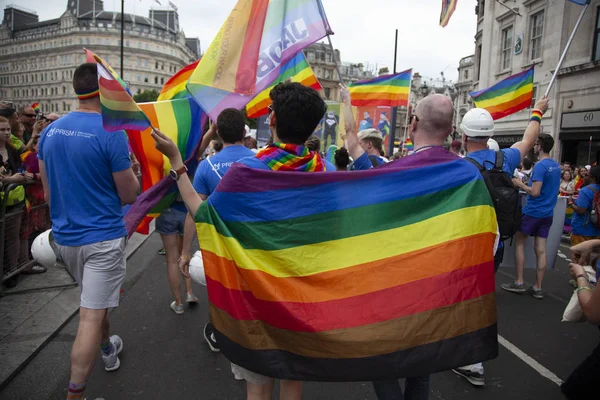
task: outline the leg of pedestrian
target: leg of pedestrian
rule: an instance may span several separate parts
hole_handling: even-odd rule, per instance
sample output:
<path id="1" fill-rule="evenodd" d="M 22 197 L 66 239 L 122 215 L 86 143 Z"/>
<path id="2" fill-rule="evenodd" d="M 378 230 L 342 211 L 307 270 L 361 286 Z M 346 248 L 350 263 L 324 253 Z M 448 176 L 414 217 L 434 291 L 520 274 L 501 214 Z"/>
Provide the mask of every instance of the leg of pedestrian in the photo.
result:
<path id="1" fill-rule="evenodd" d="M 389 380 L 373 381 L 372 383 L 378 400 L 404 400 L 404 395 L 398 379 L 392 379 L 394 380 Z"/>
<path id="2" fill-rule="evenodd" d="M 298 381 L 282 380 L 280 382 L 280 400 L 302 400 L 302 391 L 303 387 L 302 382 Z"/>
<path id="3" fill-rule="evenodd" d="M 430 384 L 430 377 L 428 374 L 427 376 L 415 377 L 406 378 L 405 383 L 405 400 L 426 400 L 429 398 Z"/>
<path id="4" fill-rule="evenodd" d="M 543 299 L 542 283 L 547 267 L 546 249 L 546 245 L 547 239 L 543 237 L 537 237 L 536 235 L 534 249 L 537 261 L 536 280 L 535 286 L 531 287 L 528 291 L 532 296 L 538 299 Z"/>
<path id="5" fill-rule="evenodd" d="M 515 234 L 515 256 L 516 272 L 517 276 L 515 281 L 509 284 L 502 284 L 501 287 L 504 290 L 515 293 L 521 294 L 526 291 L 524 284 L 524 274 L 525 252 L 525 244 L 527 237 L 526 233 L 519 231 Z"/>
<path id="6" fill-rule="evenodd" d="M 179 238 L 177 234 L 160 234 L 166 253 L 167 273 L 168 283 L 175 300 L 170 305 L 171 309 L 177 314 L 183 314 L 184 311 L 182 302 L 181 287 L 180 289 L 181 281 L 181 275 L 179 271 L 178 264 L 179 251 L 178 242 Z"/>
<path id="7" fill-rule="evenodd" d="M 587 399 L 594 398 L 597 394 L 598 389 L 596 380 L 600 373 L 600 345 L 598 345 L 590 355 L 573 371 L 569 377 L 561 386 L 562 393 L 570 400 Z"/>

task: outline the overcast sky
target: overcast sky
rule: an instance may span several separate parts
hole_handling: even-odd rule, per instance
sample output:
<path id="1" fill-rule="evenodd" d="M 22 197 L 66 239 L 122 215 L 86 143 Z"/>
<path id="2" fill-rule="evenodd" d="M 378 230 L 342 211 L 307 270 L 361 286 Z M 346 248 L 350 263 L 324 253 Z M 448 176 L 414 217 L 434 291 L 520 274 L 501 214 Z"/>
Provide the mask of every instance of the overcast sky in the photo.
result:
<path id="1" fill-rule="evenodd" d="M 342 61 L 383 66 L 393 69 L 394 43 L 395 28 L 399 30 L 399 37 L 397 71 L 411 68 L 425 77 L 439 79 L 442 70 L 447 79 L 456 81 L 458 63 L 460 59 L 473 53 L 476 18 L 474 11 L 476 0 L 462 0 L 446 29 L 439 26 L 441 0 L 322 0 L 331 26 L 335 34 L 332 38 L 334 47 L 340 50 Z M 178 8 L 180 26 L 188 37 L 199 37 L 203 51 L 205 51 L 237 0 L 171 0 Z M 68 0 L 46 0 L 28 3 L 29 9 L 37 2 L 36 10 L 41 20 L 59 17 L 66 9 Z M 125 0 L 125 12 L 147 16 L 151 6 L 161 7 L 152 0 Z M 120 11 L 120 0 L 104 0 L 104 9 L 110 11 Z M 7 4 L 21 3 L 17 0 L 0 0 L 0 5 L 3 10 Z M 163 8 L 169 0 L 160 0 Z"/>

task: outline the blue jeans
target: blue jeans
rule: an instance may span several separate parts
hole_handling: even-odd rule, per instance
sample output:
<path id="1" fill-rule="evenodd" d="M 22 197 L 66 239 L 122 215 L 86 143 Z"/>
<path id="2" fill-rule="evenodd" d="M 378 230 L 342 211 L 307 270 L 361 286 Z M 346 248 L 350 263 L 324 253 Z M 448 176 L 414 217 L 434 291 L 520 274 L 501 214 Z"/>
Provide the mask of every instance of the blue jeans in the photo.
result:
<path id="1" fill-rule="evenodd" d="M 373 381 L 373 386 L 378 399 L 381 400 L 427 400 L 429 395 L 430 377 L 428 374 L 427 376 L 407 378 L 405 380 L 405 392 L 403 393 L 398 380 Z"/>

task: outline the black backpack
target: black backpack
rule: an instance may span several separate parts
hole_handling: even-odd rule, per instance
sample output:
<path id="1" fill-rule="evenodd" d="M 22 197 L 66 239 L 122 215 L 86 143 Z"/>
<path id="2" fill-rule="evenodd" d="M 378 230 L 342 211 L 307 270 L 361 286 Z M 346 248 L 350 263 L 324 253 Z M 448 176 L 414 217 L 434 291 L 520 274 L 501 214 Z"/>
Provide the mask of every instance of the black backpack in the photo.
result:
<path id="1" fill-rule="evenodd" d="M 488 170 L 472 158 L 465 157 L 465 160 L 469 161 L 478 168 L 485 182 L 492 200 L 496 213 L 500 236 L 500 240 L 505 240 L 512 237 L 516 233 L 520 226 L 521 218 L 521 204 L 519 196 L 519 192 L 512 182 L 508 174 L 503 171 L 503 166 L 504 156 L 502 152 L 496 151 L 496 157 L 494 167 Z"/>

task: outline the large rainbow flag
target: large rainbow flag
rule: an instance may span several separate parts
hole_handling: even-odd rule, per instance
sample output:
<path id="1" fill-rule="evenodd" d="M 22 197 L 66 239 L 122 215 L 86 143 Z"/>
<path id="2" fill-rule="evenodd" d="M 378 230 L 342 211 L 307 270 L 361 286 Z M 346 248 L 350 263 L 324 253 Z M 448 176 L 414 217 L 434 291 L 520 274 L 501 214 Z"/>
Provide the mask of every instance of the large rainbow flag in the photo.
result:
<path id="1" fill-rule="evenodd" d="M 199 59 L 181 69 L 166 82 L 162 88 L 157 100 L 158 101 L 175 99 L 189 97 L 190 95 L 186 88 L 186 84 L 199 62 Z"/>
<path id="2" fill-rule="evenodd" d="M 268 113 L 268 106 L 271 105 L 270 92 L 275 85 L 281 82 L 285 82 L 289 79 L 293 82 L 298 82 L 305 86 L 309 86 L 319 91 L 322 87 L 305 57 L 304 53 L 301 51 L 290 60 L 281 68 L 279 77 L 266 89 L 261 92 L 247 104 L 246 109 L 248 118 L 257 118 Z"/>
<path id="3" fill-rule="evenodd" d="M 239 0 L 188 81 L 187 89 L 214 121 L 223 109 L 231 107 L 241 109 L 257 94 L 266 89 L 280 74 L 281 67 L 305 47 L 324 37 L 330 29 L 320 0 Z"/>
<path id="4" fill-rule="evenodd" d="M 531 106 L 533 93 L 534 66 L 527 70 L 504 79 L 493 86 L 476 92 L 471 92 L 470 95 L 473 98 L 475 107 L 485 109 L 490 112 L 494 121 L 517 112 Z"/>
<path id="5" fill-rule="evenodd" d="M 458 0 L 442 0 L 442 5 L 440 17 L 440 26 L 445 27 L 448 23 L 450 19 L 456 8 L 456 7 Z"/>
<path id="6" fill-rule="evenodd" d="M 306 381 L 367 381 L 428 374 L 495 358 L 498 353 L 493 258 L 497 228 L 495 213 L 486 185 L 478 171 L 467 162 L 442 149 L 432 149 L 368 171 L 309 173 L 265 171 L 234 164 L 209 199 L 201 205 L 196 216 L 198 234 L 203 254 L 211 316 L 221 350 L 230 361 L 255 372 L 276 378 Z"/>
<path id="7" fill-rule="evenodd" d="M 352 83 L 348 86 L 351 96 L 351 104 L 354 106 L 387 106 L 392 107 L 407 106 L 409 97 L 412 72 L 412 68 L 401 73 L 380 76 L 369 80 Z"/>

